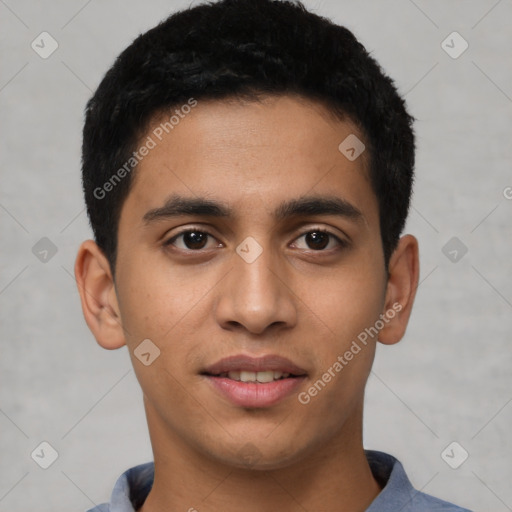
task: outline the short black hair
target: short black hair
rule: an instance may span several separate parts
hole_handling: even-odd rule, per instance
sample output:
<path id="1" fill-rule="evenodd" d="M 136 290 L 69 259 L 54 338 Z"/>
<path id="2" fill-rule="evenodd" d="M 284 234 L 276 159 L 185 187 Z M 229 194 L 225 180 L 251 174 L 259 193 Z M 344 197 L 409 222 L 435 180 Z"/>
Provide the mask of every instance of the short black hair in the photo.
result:
<path id="1" fill-rule="evenodd" d="M 408 213 L 412 189 L 415 148 L 412 120 L 394 84 L 351 31 L 307 10 L 301 2 L 273 0 L 222 0 L 198 5 L 171 15 L 155 27 L 140 35 L 115 60 L 86 106 L 82 151 L 82 182 L 88 214 L 95 240 L 106 256 L 115 275 L 118 227 L 121 208 L 133 181 L 133 172 L 138 162 L 133 153 L 153 118 L 168 109 L 202 99 L 224 100 L 232 98 L 257 99 L 261 96 L 294 94 L 323 104 L 336 118 L 351 120 L 362 133 L 369 156 L 369 177 L 379 204 L 380 227 L 386 268 L 403 230 Z"/>

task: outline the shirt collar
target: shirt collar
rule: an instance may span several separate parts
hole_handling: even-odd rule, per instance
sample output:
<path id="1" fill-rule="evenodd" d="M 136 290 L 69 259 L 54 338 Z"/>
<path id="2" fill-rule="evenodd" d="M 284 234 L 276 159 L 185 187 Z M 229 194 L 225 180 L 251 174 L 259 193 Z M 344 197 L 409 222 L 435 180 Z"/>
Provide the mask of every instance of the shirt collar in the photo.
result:
<path id="1" fill-rule="evenodd" d="M 394 457 L 388 454 L 377 451 L 366 450 L 365 452 L 373 475 L 381 487 L 381 491 L 365 512 L 376 512 L 397 511 L 403 510 L 411 503 L 418 491 L 415 490 L 409 480 L 401 463 Z"/>
<path id="2" fill-rule="evenodd" d="M 379 451 L 367 450 L 365 452 L 372 472 L 382 490 L 366 511 L 371 512 L 404 511 L 408 510 L 416 496 L 420 493 L 414 489 L 407 476 L 402 465 L 395 457 Z M 151 489 L 154 479 L 154 462 L 148 462 L 131 468 L 122 474 L 117 481 L 112 492 L 110 506 L 107 512 L 134 512 L 142 506 Z M 88 512 L 103 512 L 103 509 L 98 508 Z"/>
<path id="3" fill-rule="evenodd" d="M 154 479 L 154 462 L 148 462 L 131 468 L 124 472 L 117 481 L 113 489 L 111 496 L 109 512 L 135 512 L 144 502 L 151 489 Z"/>

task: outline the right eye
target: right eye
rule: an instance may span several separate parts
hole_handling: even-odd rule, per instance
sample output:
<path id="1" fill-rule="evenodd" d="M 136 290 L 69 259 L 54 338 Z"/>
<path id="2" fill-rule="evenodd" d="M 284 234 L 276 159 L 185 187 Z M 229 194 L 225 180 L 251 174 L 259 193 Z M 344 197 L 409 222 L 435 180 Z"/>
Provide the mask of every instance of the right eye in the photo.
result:
<path id="1" fill-rule="evenodd" d="M 194 252 L 205 248 L 209 238 L 215 238 L 211 234 L 199 229 L 193 228 L 188 228 L 173 236 L 163 244 L 167 247 L 171 245 L 182 251 L 192 251 Z M 218 244 L 211 247 L 211 248 L 220 246 Z"/>

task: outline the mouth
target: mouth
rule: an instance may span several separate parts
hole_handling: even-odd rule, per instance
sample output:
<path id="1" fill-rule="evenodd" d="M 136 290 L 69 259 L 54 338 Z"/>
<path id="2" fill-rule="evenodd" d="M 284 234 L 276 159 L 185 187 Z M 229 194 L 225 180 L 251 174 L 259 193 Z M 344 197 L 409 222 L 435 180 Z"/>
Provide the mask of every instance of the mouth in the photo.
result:
<path id="1" fill-rule="evenodd" d="M 261 408 L 273 406 L 291 394 L 307 378 L 307 373 L 304 369 L 293 363 L 288 359 L 275 355 L 269 355 L 258 358 L 242 355 L 238 355 L 223 359 L 205 369 L 201 374 L 206 377 L 208 382 L 212 385 L 213 389 L 234 405 L 247 408 Z"/>
<path id="2" fill-rule="evenodd" d="M 213 377 L 228 378 L 234 381 L 260 383 L 262 384 L 284 379 L 298 377 L 298 375 L 294 375 L 290 373 L 286 372 L 269 370 L 256 372 L 244 370 L 224 372 L 219 374 L 208 374 Z"/>
<path id="3" fill-rule="evenodd" d="M 242 354 L 224 358 L 204 369 L 202 373 L 211 376 L 221 376 L 244 382 L 259 382 L 263 383 L 283 378 L 305 376 L 307 372 L 287 358 L 276 355 L 268 355 L 260 357 L 254 357 Z"/>

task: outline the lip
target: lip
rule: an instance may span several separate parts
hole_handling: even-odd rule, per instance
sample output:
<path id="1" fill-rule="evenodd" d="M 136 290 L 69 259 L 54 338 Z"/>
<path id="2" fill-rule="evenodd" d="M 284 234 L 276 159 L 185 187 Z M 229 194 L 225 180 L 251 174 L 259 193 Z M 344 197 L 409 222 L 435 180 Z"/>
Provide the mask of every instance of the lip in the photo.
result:
<path id="1" fill-rule="evenodd" d="M 267 408 L 277 404 L 295 391 L 307 377 L 307 372 L 288 359 L 277 355 L 268 355 L 256 358 L 241 354 L 222 359 L 205 369 L 202 374 L 213 388 L 217 392 L 236 406 L 248 408 Z M 249 371 L 256 372 L 269 370 L 290 373 L 290 377 L 266 383 L 243 382 L 234 380 L 220 375 L 232 371 Z"/>
<path id="2" fill-rule="evenodd" d="M 284 373 L 289 373 L 295 376 L 304 376 L 308 373 L 304 369 L 298 366 L 288 359 L 277 355 L 268 355 L 256 358 L 249 356 L 241 354 L 221 359 L 205 369 L 202 373 L 213 376 L 232 371 L 251 371 L 255 372 L 271 370 L 274 371 L 280 371 Z"/>
<path id="3" fill-rule="evenodd" d="M 247 408 L 267 408 L 277 404 L 295 391 L 302 383 L 306 377 L 291 377 L 267 383 L 242 382 L 223 377 L 219 377 L 207 375 L 206 378 L 214 389 L 236 406 Z"/>

